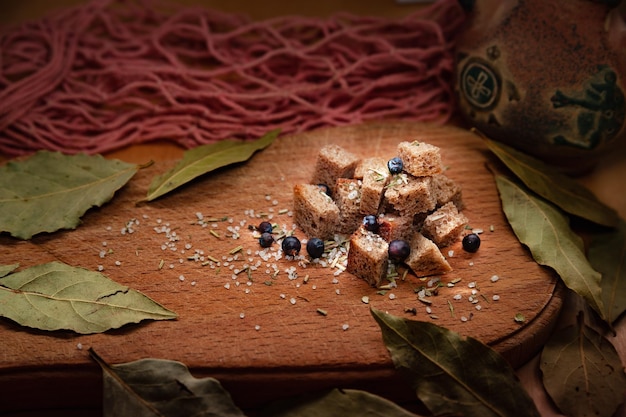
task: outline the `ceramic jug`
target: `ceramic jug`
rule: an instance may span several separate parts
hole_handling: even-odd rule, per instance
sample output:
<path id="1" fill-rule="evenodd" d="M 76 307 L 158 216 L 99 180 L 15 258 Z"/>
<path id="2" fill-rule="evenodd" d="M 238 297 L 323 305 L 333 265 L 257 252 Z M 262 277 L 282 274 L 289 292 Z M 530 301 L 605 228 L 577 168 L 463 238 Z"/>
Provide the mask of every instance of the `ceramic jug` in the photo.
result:
<path id="1" fill-rule="evenodd" d="M 550 163 L 571 171 L 584 169 L 597 162 L 608 152 L 626 152 L 625 98 L 626 86 L 626 25 L 619 9 L 620 0 L 458 0 L 468 13 L 466 27 L 457 40 L 455 81 L 460 112 L 470 124 L 492 139 L 504 142 Z"/>

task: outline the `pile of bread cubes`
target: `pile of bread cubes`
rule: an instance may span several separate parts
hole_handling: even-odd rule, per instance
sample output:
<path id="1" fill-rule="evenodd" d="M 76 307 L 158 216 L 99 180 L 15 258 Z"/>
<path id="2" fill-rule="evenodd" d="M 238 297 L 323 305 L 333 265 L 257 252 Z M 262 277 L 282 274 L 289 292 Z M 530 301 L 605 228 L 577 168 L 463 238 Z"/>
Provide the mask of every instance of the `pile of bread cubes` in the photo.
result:
<path id="1" fill-rule="evenodd" d="M 310 183 L 296 184 L 293 189 L 295 222 L 310 239 L 315 237 L 325 240 L 335 239 L 337 235 L 349 236 L 347 271 L 376 287 L 388 284 L 387 278 L 390 264 L 397 261 L 389 257 L 389 244 L 396 240 L 405 241 L 410 249 L 410 254 L 402 261 L 418 278 L 446 273 L 452 270 L 441 249 L 459 241 L 469 221 L 462 212 L 461 187 L 445 175 L 439 148 L 428 143 L 417 141 L 402 141 L 397 146 L 397 156 L 401 161 L 401 171 L 392 173 L 388 165 L 389 160 L 382 157 L 360 158 L 336 144 L 325 145 L 320 149 Z M 376 215 L 377 227 L 373 229 L 364 225 L 364 216 Z"/>

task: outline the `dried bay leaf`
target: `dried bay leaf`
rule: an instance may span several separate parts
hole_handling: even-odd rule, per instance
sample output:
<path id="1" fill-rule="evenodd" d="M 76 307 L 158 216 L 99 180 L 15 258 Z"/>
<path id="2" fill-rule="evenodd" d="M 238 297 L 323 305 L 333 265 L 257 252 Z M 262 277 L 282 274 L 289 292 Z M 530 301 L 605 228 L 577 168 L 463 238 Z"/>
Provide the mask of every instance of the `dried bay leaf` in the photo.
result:
<path id="1" fill-rule="evenodd" d="M 374 416 L 397 417 L 419 417 L 415 414 L 411 413 L 394 403 L 381 397 L 363 391 L 350 389 L 336 389 L 321 393 L 282 401 L 264 410 L 262 416 L 281 417 L 353 417 Z"/>
<path id="2" fill-rule="evenodd" d="M 200 176 L 219 168 L 248 160 L 254 153 L 263 149 L 270 145 L 279 134 L 279 130 L 274 130 L 254 141 L 247 141 L 225 140 L 211 144 L 199 146 L 185 152 L 182 159 L 176 166 L 152 180 L 147 193 L 146 201 L 151 201 L 168 193 Z"/>
<path id="3" fill-rule="evenodd" d="M 19 264 L 14 264 L 10 265 L 0 265 L 0 278 L 1 278 L 11 273 L 16 270 L 19 266 Z"/>
<path id="4" fill-rule="evenodd" d="M 531 190 L 568 213 L 605 226 L 614 227 L 618 224 L 619 217 L 616 211 L 603 203 L 588 189 L 573 179 L 541 161 L 506 145 L 484 138 L 489 149 Z"/>
<path id="5" fill-rule="evenodd" d="M 103 416 L 163 417 L 194 416 L 244 417 L 243 412 L 235 406 L 230 396 L 217 380 L 210 378 L 199 379 L 192 376 L 185 365 L 176 361 L 157 359 L 144 359 L 123 364 L 109 365 L 91 349 L 90 354 L 103 370 Z"/>
<path id="6" fill-rule="evenodd" d="M 606 317 L 608 323 L 614 323 L 626 309 L 626 221 L 620 220 L 618 227 L 614 230 L 593 234 L 589 245 L 588 256 L 590 262 L 593 267 L 602 274 L 601 286 L 603 303 Z"/>
<path id="7" fill-rule="evenodd" d="M 618 353 L 609 341 L 586 324 L 579 313 L 577 324 L 569 326 L 558 331 L 548 340 L 542 352 L 540 367 L 542 371 L 544 386 L 552 399 L 563 413 L 570 417 L 611 417 L 624 399 L 626 388 L 626 376 Z"/>
<path id="8" fill-rule="evenodd" d="M 117 328 L 130 323 L 137 323 L 145 319 L 158 320 L 175 319 L 176 315 L 140 292 L 121 285 L 109 279 L 101 273 L 74 267 L 58 262 L 52 262 L 31 267 L 18 272 L 11 273 L 0 279 L 0 316 L 10 319 L 21 325 L 42 330 L 70 330 L 82 334 L 98 333 Z"/>
<path id="9" fill-rule="evenodd" d="M 467 417 L 512 416 L 540 416 L 534 403 L 519 381 L 513 369 L 498 353 L 474 338 L 461 336 L 457 333 L 429 322 L 413 321 L 391 315 L 372 309 L 372 314 L 382 330 L 383 339 L 396 367 L 408 373 L 417 396 L 434 415 L 462 415 Z"/>
<path id="10" fill-rule="evenodd" d="M 497 175 L 496 181 L 504 212 L 514 232 L 520 241 L 529 248 L 535 261 L 541 265 L 548 266 L 555 270 L 567 287 L 571 289 L 584 298 L 591 307 L 606 321 L 602 299 L 600 283 L 601 279 L 601 274 L 592 268 L 585 254 L 582 239 L 571 230 L 568 217 L 556 207 L 527 191 L 520 185 L 503 176 Z"/>
<path id="11" fill-rule="evenodd" d="M 79 225 L 81 216 L 91 207 L 100 206 L 111 199 L 116 191 L 124 185 L 138 170 L 139 166 L 116 160 L 108 160 L 99 155 L 65 155 L 58 152 L 41 151 L 24 160 L 10 161 L 0 168 L 0 232 L 7 232 L 20 239 L 30 239 L 33 235 L 43 232 L 52 232 L 62 229 L 74 229 Z"/>

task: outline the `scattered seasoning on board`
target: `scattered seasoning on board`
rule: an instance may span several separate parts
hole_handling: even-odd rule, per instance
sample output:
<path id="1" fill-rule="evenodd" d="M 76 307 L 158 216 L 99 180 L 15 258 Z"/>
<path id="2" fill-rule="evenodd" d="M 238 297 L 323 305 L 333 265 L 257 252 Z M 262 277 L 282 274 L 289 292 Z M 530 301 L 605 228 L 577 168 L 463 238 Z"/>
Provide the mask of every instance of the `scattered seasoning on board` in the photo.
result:
<path id="1" fill-rule="evenodd" d="M 232 216 L 207 216 L 199 212 L 194 213 L 194 220 L 187 224 L 209 229 L 203 232 L 201 239 L 205 239 L 207 235 L 223 241 L 230 238 L 240 243 L 223 255 L 204 253 L 198 239 L 192 243 L 192 236 L 182 232 L 183 228 L 174 226 L 160 218 L 151 221 L 154 225 L 151 229 L 157 236 L 161 236 L 160 249 L 164 252 L 158 263 L 158 270 L 168 271 L 165 267 L 170 253 L 185 255 L 177 258 L 177 262 L 169 263 L 169 269 L 175 269 L 175 264 L 194 263 L 201 267 L 215 270 L 214 279 L 229 279 L 222 286 L 227 290 L 243 287 L 243 293 L 250 294 L 253 283 L 258 274 L 265 274 L 270 278 L 258 280 L 266 286 L 273 286 L 282 276 L 293 282 L 296 291 L 302 284 L 307 284 L 311 278 L 306 273 L 302 279 L 298 273 L 307 268 L 316 267 L 333 269 L 332 285 L 340 284 L 337 277 L 346 270 L 349 241 L 344 237 L 338 236 L 323 242 L 323 254 L 317 258 L 301 254 L 286 256 L 280 245 L 264 248 L 259 245 L 260 230 L 255 225 L 262 219 L 271 226 L 271 234 L 278 243 L 295 234 L 297 228 L 291 219 L 293 213 L 288 209 L 274 210 L 281 203 L 269 195 L 265 199 L 273 205 L 265 211 L 248 209 L 244 211 L 244 219 L 237 220 Z M 447 284 L 442 282 L 440 277 L 419 278 L 425 284 L 416 292 L 418 301 L 425 305 L 425 310 L 431 319 L 439 318 L 433 311 L 433 296 L 437 296 L 440 287 L 453 287 L 463 280 L 459 277 L 450 280 Z M 377 290 L 375 294 L 386 295 L 389 300 L 397 300 L 396 294 L 389 291 L 398 286 L 396 280 L 404 281 L 410 271 L 406 268 L 389 270 L 389 283 Z M 499 295 L 480 294 L 477 281 L 472 281 L 467 286 L 474 291 L 467 299 L 474 307 L 473 311 L 482 311 L 482 307 L 478 302 L 479 296 L 487 303 L 499 300 Z M 148 216 L 143 214 L 143 223 L 134 218 L 125 223 L 122 229 L 122 236 L 146 232 L 139 224 L 149 224 Z M 102 260 L 114 253 L 111 241 L 103 240 L 98 255 Z M 310 301 L 301 295 L 289 296 L 280 293 L 280 299 L 285 299 L 293 306 L 298 298 Z M 456 317 L 453 302 L 447 300 L 451 316 Z M 454 295 L 447 294 L 458 302 L 465 297 L 459 293 Z M 417 315 L 417 308 L 405 308 L 404 312 Z M 370 296 L 361 296 L 361 303 L 370 304 Z M 459 317 L 463 321 L 472 320 L 473 313 Z M 489 278 L 490 283 L 496 283 L 500 278 L 495 274 Z M 316 309 L 318 315 L 327 316 L 327 310 Z M 475 234 L 483 233 L 483 229 L 469 228 Z M 241 234 L 242 230 L 249 231 L 251 239 Z M 179 281 L 185 282 L 185 275 L 177 274 Z M 288 267 L 282 270 L 279 265 L 287 261 Z M 335 295 L 341 295 L 341 288 L 334 288 Z M 447 253 L 451 259 L 454 255 L 454 250 L 450 249 Z M 98 270 L 103 271 L 106 266 L 99 263 Z M 199 281 L 192 280 L 190 286 L 195 287 Z M 107 225 L 106 230 L 110 233 L 114 228 Z M 231 273 L 219 275 L 222 269 Z M 345 331 L 349 327 L 347 323 L 342 326 Z M 303 238 L 302 243 L 306 245 L 309 241 Z M 121 266 L 121 261 L 115 261 L 115 265 Z M 318 287 L 314 284 L 309 287 L 314 290 Z M 402 177 L 398 176 L 397 180 L 402 182 Z M 493 224 L 488 229 L 493 232 Z M 246 317 L 242 311 L 240 318 Z M 242 283 L 241 277 L 247 280 Z"/>

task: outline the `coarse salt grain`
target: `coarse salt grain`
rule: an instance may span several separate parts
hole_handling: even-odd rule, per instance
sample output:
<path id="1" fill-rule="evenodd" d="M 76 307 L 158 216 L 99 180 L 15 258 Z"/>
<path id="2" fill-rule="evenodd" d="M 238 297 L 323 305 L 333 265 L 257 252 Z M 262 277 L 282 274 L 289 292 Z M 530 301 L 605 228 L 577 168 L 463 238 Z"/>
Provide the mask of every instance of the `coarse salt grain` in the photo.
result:
<path id="1" fill-rule="evenodd" d="M 493 295 L 492 298 L 495 302 L 496 301 L 500 300 L 500 296 L 498 295 Z"/>
<path id="2" fill-rule="evenodd" d="M 494 283 L 498 281 L 499 280 L 499 276 L 498 275 L 494 275 L 490 278 L 491 282 L 495 282 Z"/>
<path id="3" fill-rule="evenodd" d="M 289 298 L 291 299 L 289 300 L 292 305 L 296 304 L 296 299 L 292 297 L 293 298 Z"/>
<path id="4" fill-rule="evenodd" d="M 345 323 L 347 324 L 343 324 L 342 326 L 342 329 L 345 331 L 349 329 L 349 324 Z"/>
<path id="5" fill-rule="evenodd" d="M 259 331 L 261 328 L 261 326 L 259 325 L 255 325 L 254 329 L 257 331 Z"/>
<path id="6" fill-rule="evenodd" d="M 239 315 L 239 316 L 241 319 L 245 318 L 245 313 L 243 312 L 242 311 Z"/>
<path id="7" fill-rule="evenodd" d="M 389 297 L 390 300 L 392 300 L 396 299 L 396 295 L 394 293 L 390 293 L 388 297 Z"/>

